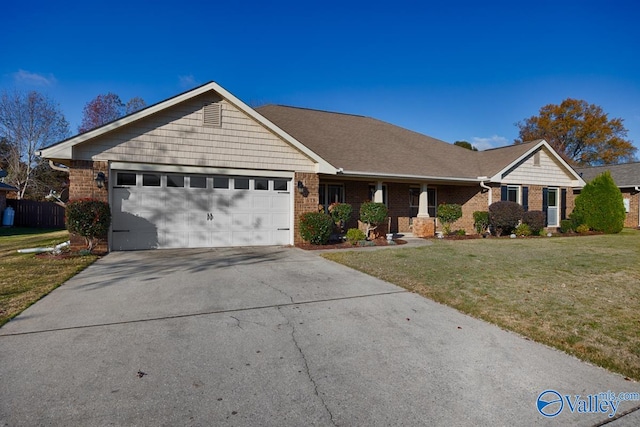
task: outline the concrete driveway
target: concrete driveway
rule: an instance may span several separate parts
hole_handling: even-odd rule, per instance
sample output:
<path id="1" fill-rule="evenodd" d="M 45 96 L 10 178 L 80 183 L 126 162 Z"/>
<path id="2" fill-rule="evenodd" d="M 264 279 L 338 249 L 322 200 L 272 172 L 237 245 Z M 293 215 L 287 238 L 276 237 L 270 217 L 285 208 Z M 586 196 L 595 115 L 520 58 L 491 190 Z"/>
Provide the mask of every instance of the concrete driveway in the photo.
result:
<path id="1" fill-rule="evenodd" d="M 0 329 L 0 426 L 40 425 L 257 426 L 518 425 L 597 425 L 611 420 L 606 413 L 577 413 L 575 394 L 582 398 L 602 392 L 639 392 L 638 384 L 403 290 L 395 286 L 325 260 L 313 253 L 287 248 L 236 249 L 124 252 L 109 254 Z M 539 395 L 548 388 L 571 397 L 574 414 L 567 403 L 555 418 L 544 418 L 535 406 Z M 639 401 L 621 402 L 615 416 L 628 412 L 609 426 L 640 425 Z"/>

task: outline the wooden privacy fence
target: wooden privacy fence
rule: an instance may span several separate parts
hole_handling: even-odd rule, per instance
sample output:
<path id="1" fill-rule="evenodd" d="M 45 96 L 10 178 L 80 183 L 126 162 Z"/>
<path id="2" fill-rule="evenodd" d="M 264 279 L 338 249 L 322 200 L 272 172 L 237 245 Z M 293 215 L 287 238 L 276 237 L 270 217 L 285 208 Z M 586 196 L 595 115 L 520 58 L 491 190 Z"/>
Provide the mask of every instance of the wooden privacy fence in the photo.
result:
<path id="1" fill-rule="evenodd" d="M 65 228 L 65 209 L 57 204 L 50 202 L 42 202 L 27 200 L 7 200 L 7 206 L 13 207 L 15 211 L 14 226 L 26 227 L 49 228 Z"/>

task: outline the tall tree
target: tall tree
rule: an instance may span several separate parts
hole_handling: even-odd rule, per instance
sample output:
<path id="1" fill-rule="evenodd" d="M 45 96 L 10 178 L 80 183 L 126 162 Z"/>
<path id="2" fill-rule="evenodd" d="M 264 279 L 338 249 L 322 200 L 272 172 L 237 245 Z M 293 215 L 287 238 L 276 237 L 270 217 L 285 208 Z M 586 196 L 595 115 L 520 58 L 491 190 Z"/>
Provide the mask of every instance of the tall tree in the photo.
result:
<path id="1" fill-rule="evenodd" d="M 519 138 L 515 140 L 516 144 L 537 139 L 544 139 L 566 160 L 570 163 L 581 166 L 590 165 L 615 164 L 634 160 L 636 150 L 631 141 L 626 139 L 627 130 L 623 125 L 623 119 L 617 118 L 609 119 L 607 114 L 597 105 L 589 104 L 585 101 L 568 98 L 559 105 L 550 104 L 541 108 L 538 116 L 533 116 L 517 123 L 519 130 Z"/>
<path id="2" fill-rule="evenodd" d="M 470 143 L 467 141 L 456 141 L 455 140 L 454 145 L 470 150 L 474 151 L 478 151 L 478 149 Z"/>
<path id="3" fill-rule="evenodd" d="M 78 129 L 79 134 L 98 127 L 144 108 L 146 104 L 142 98 L 138 97 L 131 98 L 125 105 L 118 95 L 110 92 L 104 95 L 99 95 L 95 98 L 87 103 L 83 110 L 83 116 L 81 124 Z"/>
<path id="4" fill-rule="evenodd" d="M 3 157 L 2 161 L 6 166 L 8 174 L 4 181 L 18 189 L 18 198 L 23 198 L 28 189 L 35 186 L 34 177 L 34 172 L 40 159 L 36 156 L 36 151 L 46 146 L 67 138 L 70 134 L 69 125 L 58 105 L 52 100 L 39 92 L 33 91 L 25 93 L 17 91 L 11 93 L 4 91 L 0 97 L 0 137 L 4 142 Z"/>

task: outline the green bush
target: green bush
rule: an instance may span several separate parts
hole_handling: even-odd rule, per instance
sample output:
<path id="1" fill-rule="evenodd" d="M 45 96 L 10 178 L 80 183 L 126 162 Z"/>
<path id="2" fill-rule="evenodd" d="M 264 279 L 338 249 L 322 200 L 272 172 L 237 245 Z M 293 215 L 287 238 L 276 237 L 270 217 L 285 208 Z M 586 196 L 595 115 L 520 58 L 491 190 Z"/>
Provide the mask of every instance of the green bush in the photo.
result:
<path id="1" fill-rule="evenodd" d="M 530 228 L 531 234 L 539 234 L 541 230 L 545 227 L 545 223 L 546 215 L 543 211 L 528 211 L 523 213 L 522 222 Z"/>
<path id="2" fill-rule="evenodd" d="M 334 224 L 332 217 L 322 212 L 308 212 L 300 215 L 300 234 L 303 239 L 315 245 L 321 245 L 327 243 L 332 232 Z"/>
<path id="3" fill-rule="evenodd" d="M 457 204 L 444 204 L 444 203 L 438 206 L 436 216 L 441 222 L 443 226 L 443 230 L 446 234 L 450 234 L 451 230 L 450 225 L 462 217 L 462 209 L 461 205 Z"/>
<path id="4" fill-rule="evenodd" d="M 581 234 L 585 234 L 589 232 L 590 231 L 590 227 L 589 226 L 585 224 L 582 224 L 577 227 L 576 228 L 576 232 Z"/>
<path id="5" fill-rule="evenodd" d="M 464 229 L 457 229 L 459 230 L 455 230 L 454 234 L 458 236 L 465 236 L 466 234 L 466 230 Z"/>
<path id="6" fill-rule="evenodd" d="M 108 203 L 99 200 L 91 199 L 79 199 L 67 202 L 65 213 L 66 219 L 66 226 L 69 232 L 76 234 L 85 238 L 87 246 L 87 250 L 91 252 L 100 239 L 106 237 L 111 221 L 111 213 Z"/>
<path id="7" fill-rule="evenodd" d="M 353 245 L 356 245 L 358 242 L 366 239 L 365 233 L 359 229 L 357 228 L 352 228 L 347 231 L 346 236 L 347 241 Z"/>
<path id="8" fill-rule="evenodd" d="M 560 232 L 563 233 L 567 233 L 573 231 L 575 227 L 573 221 L 570 219 L 560 220 Z"/>
<path id="9" fill-rule="evenodd" d="M 624 226 L 624 222 L 626 214 L 622 194 L 610 175 L 608 170 L 599 175 L 586 185 L 575 200 L 575 207 L 571 217 L 575 224 L 586 225 L 592 230 L 599 231 L 610 234 L 620 232 Z"/>
<path id="10" fill-rule="evenodd" d="M 517 203 L 509 201 L 500 201 L 491 204 L 489 207 L 489 219 L 491 227 L 497 236 L 511 234 L 522 218 L 524 211 L 522 206 Z"/>
<path id="11" fill-rule="evenodd" d="M 489 225 L 489 212 L 485 211 L 475 211 L 473 213 L 474 223 L 474 227 L 477 233 L 477 234 L 481 234 L 485 232 Z"/>
<path id="12" fill-rule="evenodd" d="M 515 228 L 514 233 L 518 236 L 531 236 L 532 234 L 532 230 L 529 225 L 525 223 L 521 223 Z"/>
<path id="13" fill-rule="evenodd" d="M 361 205 L 360 212 L 360 221 L 366 224 L 367 228 L 365 233 L 368 239 L 370 231 L 376 228 L 379 224 L 383 223 L 386 219 L 388 214 L 388 210 L 386 206 L 382 203 L 370 202 L 365 202 Z"/>
<path id="14" fill-rule="evenodd" d="M 352 205 L 345 203 L 332 203 L 328 208 L 329 213 L 331 216 L 335 224 L 339 227 L 341 231 L 346 223 L 348 222 L 351 217 L 352 211 Z"/>

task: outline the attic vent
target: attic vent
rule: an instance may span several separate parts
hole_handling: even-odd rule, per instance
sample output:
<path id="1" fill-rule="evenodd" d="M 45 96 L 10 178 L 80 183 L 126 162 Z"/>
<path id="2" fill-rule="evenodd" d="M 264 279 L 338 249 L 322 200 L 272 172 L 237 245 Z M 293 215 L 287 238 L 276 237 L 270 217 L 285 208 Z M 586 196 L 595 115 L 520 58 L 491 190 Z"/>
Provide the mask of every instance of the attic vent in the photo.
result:
<path id="1" fill-rule="evenodd" d="M 204 105 L 203 110 L 203 126 L 220 127 L 221 125 L 221 111 L 222 111 L 220 103 L 210 103 Z"/>

